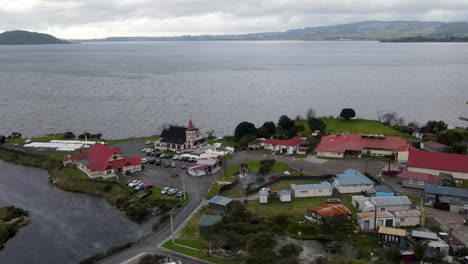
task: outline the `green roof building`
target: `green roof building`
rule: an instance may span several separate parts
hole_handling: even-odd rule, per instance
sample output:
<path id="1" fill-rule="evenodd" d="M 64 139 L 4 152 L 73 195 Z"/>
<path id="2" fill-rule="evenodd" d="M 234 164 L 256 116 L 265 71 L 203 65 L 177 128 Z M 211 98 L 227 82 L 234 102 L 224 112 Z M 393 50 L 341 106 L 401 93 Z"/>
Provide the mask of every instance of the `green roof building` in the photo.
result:
<path id="1" fill-rule="evenodd" d="M 211 232 L 213 228 L 214 225 L 222 220 L 222 216 L 218 216 L 210 215 L 203 214 L 200 219 L 199 224 L 199 232 L 200 236 L 204 237 L 208 236 Z"/>

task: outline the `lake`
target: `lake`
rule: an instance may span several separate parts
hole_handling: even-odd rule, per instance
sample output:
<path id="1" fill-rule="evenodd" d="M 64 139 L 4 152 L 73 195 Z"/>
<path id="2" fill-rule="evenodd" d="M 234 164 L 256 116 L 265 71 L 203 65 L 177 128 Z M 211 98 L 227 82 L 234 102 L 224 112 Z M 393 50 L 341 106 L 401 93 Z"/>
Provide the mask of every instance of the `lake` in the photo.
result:
<path id="1" fill-rule="evenodd" d="M 134 241 L 151 231 L 151 221 L 143 225 L 139 225 L 128 220 L 123 213 L 106 203 L 104 199 L 87 195 L 62 191 L 48 182 L 48 173 L 44 170 L 11 164 L 0 160 L 0 206 L 13 205 L 29 211 L 31 219 L 31 223 L 19 231 L 16 236 L 7 242 L 5 248 L 0 251 L 0 263 L 17 264 L 29 263 L 46 264 L 71 264 L 97 253 L 105 252 L 108 248 Z"/>
<path id="2" fill-rule="evenodd" d="M 304 116 L 310 106 L 320 115 L 338 115 L 343 107 L 355 108 L 358 117 L 375 119 L 377 110 L 394 110 L 409 121 L 445 120 L 450 126 L 467 125 L 459 117 L 468 115 L 468 73 L 468 43 L 412 43 L 279 41 L 237 42 L 221 41 L 201 42 L 148 42 L 88 43 L 71 45 L 17 46 L 0 46 L 0 84 L 2 124 L 0 134 L 8 134 L 14 131 L 22 132 L 26 137 L 66 131 L 103 133 L 105 138 L 117 138 L 158 134 L 164 124 L 186 124 L 190 116 L 202 131 L 215 130 L 217 136 L 231 134 L 238 123 L 245 120 L 259 124 L 269 120 L 277 120 L 280 115 L 287 114 L 291 117 Z"/>

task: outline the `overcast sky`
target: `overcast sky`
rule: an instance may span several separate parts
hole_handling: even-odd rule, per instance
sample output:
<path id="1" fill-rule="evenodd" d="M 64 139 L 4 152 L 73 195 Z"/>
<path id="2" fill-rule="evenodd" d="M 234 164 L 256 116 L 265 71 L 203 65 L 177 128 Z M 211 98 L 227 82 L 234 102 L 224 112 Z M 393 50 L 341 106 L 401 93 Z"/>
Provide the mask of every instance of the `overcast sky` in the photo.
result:
<path id="1" fill-rule="evenodd" d="M 314 26 L 329 25 L 367 20 L 410 20 L 433 21 L 468 21 L 468 0 L 0 0 L 0 32 L 8 30 L 20 29 L 50 33 L 61 38 L 99 38 L 111 36 L 162 36 L 212 34 L 230 34 L 277 31 Z"/>

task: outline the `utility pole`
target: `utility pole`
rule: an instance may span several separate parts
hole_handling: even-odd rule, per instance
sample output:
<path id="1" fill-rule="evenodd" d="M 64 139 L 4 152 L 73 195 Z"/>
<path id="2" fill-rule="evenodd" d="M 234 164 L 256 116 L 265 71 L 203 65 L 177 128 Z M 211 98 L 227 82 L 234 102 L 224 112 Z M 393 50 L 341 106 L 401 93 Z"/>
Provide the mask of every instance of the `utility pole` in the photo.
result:
<path id="1" fill-rule="evenodd" d="M 185 173 L 183 173 L 182 182 L 183 180 L 183 198 L 185 202 L 186 197 L 186 193 L 185 182 L 184 178 L 185 180 Z"/>
<path id="2" fill-rule="evenodd" d="M 173 223 L 173 219 L 172 215 L 173 213 L 173 209 L 171 209 L 170 214 L 171 229 L 172 237 L 172 241 L 173 245 L 175 243 L 174 234 Z"/>
<path id="3" fill-rule="evenodd" d="M 224 175 L 226 178 L 227 172 L 227 160 L 226 162 L 227 158 L 227 156 L 226 158 L 227 154 L 225 150 L 224 153 L 224 163 L 225 171 Z"/>

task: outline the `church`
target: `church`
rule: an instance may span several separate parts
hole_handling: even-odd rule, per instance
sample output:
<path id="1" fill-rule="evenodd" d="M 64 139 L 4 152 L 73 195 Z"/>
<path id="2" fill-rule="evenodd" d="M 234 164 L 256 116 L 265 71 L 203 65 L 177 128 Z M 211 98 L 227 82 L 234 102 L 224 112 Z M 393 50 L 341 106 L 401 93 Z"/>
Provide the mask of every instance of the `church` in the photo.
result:
<path id="1" fill-rule="evenodd" d="M 197 150 L 203 147 L 207 146 L 207 140 L 203 136 L 199 130 L 195 128 L 191 119 L 190 119 L 187 127 L 177 126 L 171 126 L 167 129 L 164 129 L 160 136 L 160 140 L 155 143 L 155 148 L 162 150 L 168 150 L 182 152 L 189 152 Z"/>

